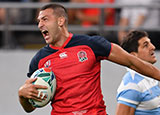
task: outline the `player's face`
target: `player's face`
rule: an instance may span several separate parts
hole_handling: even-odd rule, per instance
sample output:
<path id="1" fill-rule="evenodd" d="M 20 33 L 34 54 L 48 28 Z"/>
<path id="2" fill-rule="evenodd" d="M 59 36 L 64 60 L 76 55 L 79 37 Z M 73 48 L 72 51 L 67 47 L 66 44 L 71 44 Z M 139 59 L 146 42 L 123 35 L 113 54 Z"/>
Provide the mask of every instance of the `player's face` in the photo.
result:
<path id="1" fill-rule="evenodd" d="M 139 44 L 137 56 L 138 57 L 148 62 L 153 64 L 153 62 L 154 64 L 157 60 L 155 56 L 155 51 L 154 53 L 155 49 L 155 46 L 153 45 L 148 37 L 144 37 L 138 41 Z"/>
<path id="2" fill-rule="evenodd" d="M 40 30 L 47 44 L 53 44 L 54 46 L 55 42 L 59 39 L 56 39 L 59 37 L 57 37 L 59 32 L 58 19 L 54 14 L 54 11 L 53 10 L 49 8 L 50 9 L 43 10 L 39 12 L 39 15 L 37 19 L 38 19 L 38 27 Z"/>

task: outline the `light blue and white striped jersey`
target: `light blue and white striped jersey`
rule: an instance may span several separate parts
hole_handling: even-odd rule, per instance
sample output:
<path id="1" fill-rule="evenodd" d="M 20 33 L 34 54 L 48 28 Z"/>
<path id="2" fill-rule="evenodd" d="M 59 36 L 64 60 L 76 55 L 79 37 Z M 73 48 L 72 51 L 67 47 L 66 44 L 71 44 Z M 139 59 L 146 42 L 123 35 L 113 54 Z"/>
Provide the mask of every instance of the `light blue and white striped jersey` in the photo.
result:
<path id="1" fill-rule="evenodd" d="M 142 75 L 130 69 L 127 69 L 128 71 L 124 76 L 122 81 L 117 91 L 118 91 L 117 96 L 117 102 L 120 103 L 124 104 L 128 106 L 132 107 L 136 109 L 135 111 L 135 115 L 160 115 L 160 88 L 159 83 L 158 81 Z"/>

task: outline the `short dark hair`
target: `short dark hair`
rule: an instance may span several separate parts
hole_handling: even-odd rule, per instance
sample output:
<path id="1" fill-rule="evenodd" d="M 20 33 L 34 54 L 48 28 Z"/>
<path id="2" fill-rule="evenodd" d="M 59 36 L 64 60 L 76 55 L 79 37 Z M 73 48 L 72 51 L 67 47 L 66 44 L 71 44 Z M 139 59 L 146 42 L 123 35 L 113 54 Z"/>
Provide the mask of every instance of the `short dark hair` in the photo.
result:
<path id="1" fill-rule="evenodd" d="M 39 10 L 42 11 L 40 10 L 45 10 L 50 8 L 54 10 L 54 14 L 58 17 L 62 17 L 61 16 L 65 18 L 66 20 L 66 24 L 68 24 L 68 18 L 67 9 L 63 6 L 59 4 L 48 4 L 44 6 Z"/>
<path id="2" fill-rule="evenodd" d="M 134 30 L 132 31 L 130 31 L 124 38 L 123 42 L 121 43 L 121 47 L 129 53 L 134 52 L 138 52 L 138 46 L 139 46 L 138 42 L 141 38 L 146 37 L 148 37 L 148 33 L 144 31 Z"/>

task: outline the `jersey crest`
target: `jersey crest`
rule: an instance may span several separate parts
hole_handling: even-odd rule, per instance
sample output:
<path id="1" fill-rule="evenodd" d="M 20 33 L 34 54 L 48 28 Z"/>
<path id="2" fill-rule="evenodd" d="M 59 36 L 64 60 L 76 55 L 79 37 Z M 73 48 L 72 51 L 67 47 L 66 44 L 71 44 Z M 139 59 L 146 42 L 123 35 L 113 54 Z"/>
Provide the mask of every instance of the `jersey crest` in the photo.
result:
<path id="1" fill-rule="evenodd" d="M 87 55 L 88 54 L 84 51 L 79 51 L 77 54 L 78 57 L 80 62 L 84 62 L 84 61 L 88 60 Z"/>

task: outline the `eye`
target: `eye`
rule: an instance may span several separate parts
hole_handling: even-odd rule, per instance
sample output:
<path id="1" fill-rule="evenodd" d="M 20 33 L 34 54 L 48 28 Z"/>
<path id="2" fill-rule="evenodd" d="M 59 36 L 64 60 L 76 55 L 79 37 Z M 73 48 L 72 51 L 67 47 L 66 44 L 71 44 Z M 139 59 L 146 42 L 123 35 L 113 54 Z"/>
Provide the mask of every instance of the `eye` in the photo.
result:
<path id="1" fill-rule="evenodd" d="M 49 19 L 47 18 L 43 18 L 44 21 L 47 21 Z"/>
<path id="2" fill-rule="evenodd" d="M 146 43 L 145 42 L 144 47 L 148 47 L 148 43 Z"/>

